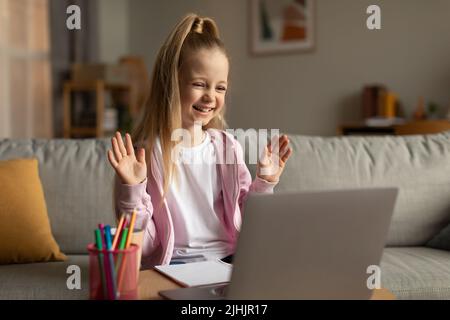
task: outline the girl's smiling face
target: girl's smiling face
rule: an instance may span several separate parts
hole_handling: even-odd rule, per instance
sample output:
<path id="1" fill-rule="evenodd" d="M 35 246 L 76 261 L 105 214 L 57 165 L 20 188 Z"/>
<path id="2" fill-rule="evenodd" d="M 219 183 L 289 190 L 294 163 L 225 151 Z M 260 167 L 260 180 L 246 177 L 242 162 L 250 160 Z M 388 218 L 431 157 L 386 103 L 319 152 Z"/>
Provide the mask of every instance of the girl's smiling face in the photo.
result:
<path id="1" fill-rule="evenodd" d="M 180 70 L 180 95 L 181 101 L 182 123 L 183 128 L 188 129 L 192 129 L 196 121 L 200 122 L 204 126 L 219 113 L 224 104 L 227 88 L 227 84 L 229 65 L 228 59 L 224 53 L 218 49 L 202 49 L 195 52 L 189 52 L 184 60 Z"/>

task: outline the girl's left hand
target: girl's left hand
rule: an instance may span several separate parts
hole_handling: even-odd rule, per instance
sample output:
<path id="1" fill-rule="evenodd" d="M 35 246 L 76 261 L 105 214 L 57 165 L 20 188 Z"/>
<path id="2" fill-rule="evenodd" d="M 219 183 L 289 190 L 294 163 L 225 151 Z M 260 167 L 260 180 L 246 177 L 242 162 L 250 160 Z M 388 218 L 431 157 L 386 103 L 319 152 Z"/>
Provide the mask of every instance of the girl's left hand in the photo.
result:
<path id="1" fill-rule="evenodd" d="M 272 145 L 270 141 L 265 148 L 260 160 L 257 166 L 257 176 L 260 178 L 273 183 L 278 182 L 281 175 L 284 169 L 286 163 L 288 159 L 292 153 L 292 148 L 289 147 L 289 140 L 286 135 L 282 135 L 278 140 L 278 153 L 277 150 L 272 150 Z M 275 149 L 277 146 L 277 144 L 275 144 Z"/>

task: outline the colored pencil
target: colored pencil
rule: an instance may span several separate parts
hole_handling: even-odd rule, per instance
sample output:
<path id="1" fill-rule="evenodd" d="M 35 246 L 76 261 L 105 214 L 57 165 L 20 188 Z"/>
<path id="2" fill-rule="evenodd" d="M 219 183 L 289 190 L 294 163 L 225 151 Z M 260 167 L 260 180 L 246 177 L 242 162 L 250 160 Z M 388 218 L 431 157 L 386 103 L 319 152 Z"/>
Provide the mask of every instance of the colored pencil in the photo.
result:
<path id="1" fill-rule="evenodd" d="M 103 299 L 107 298 L 108 293 L 106 284 L 105 269 L 104 271 L 103 254 L 101 252 L 103 249 L 101 233 L 99 229 L 95 229 L 95 240 L 96 246 L 99 251 L 98 258 L 101 280 L 101 285 L 103 292 Z"/>
<path id="2" fill-rule="evenodd" d="M 122 238 L 119 246 L 119 250 L 123 250 L 125 247 L 127 237 L 129 229 L 127 228 L 129 227 L 125 228 L 124 227 Z"/>
<path id="3" fill-rule="evenodd" d="M 136 212 L 134 209 L 133 211 L 129 225 L 127 239 L 125 245 L 125 250 L 129 248 L 131 244 L 136 218 Z M 125 268 L 126 262 L 126 256 L 125 256 L 120 265 L 118 275 L 118 280 L 117 284 L 120 291 L 122 284 L 123 276 Z"/>
<path id="4" fill-rule="evenodd" d="M 128 249 L 131 243 L 133 234 L 134 232 L 134 227 L 136 219 L 136 212 L 134 209 L 133 211 L 130 222 L 128 229 L 129 229 L 128 235 L 125 247 L 125 249 Z"/>
<path id="5" fill-rule="evenodd" d="M 101 223 L 97 225 L 99 226 L 98 227 L 100 231 L 102 242 L 102 248 L 106 249 L 106 245 L 104 235 L 104 225 L 105 224 Z"/>
<path id="6" fill-rule="evenodd" d="M 115 297 L 111 276 L 112 276 L 111 271 L 111 267 L 109 261 L 109 259 L 105 256 L 104 255 L 104 260 L 105 272 L 108 295 L 104 298 L 114 299 L 114 295 Z M 105 236 L 104 224 L 99 224 L 99 229 L 101 234 L 102 242 L 104 246 L 102 247 L 106 249 L 107 251 Z"/>
<path id="7" fill-rule="evenodd" d="M 124 225 L 125 216 L 126 215 L 122 214 L 117 227 L 115 235 L 113 241 L 112 245 L 112 249 L 114 250 L 117 248 L 118 240 L 120 239 L 120 235 L 122 231 L 122 229 Z"/>
<path id="8" fill-rule="evenodd" d="M 118 250 L 123 250 L 125 247 L 127 237 L 128 233 L 128 227 L 124 228 L 122 234 L 121 239 Z M 123 253 L 119 253 L 118 256 L 117 262 L 115 268 L 116 266 L 116 274 L 118 274 L 120 266 L 121 266 L 122 258 Z"/>
<path id="9" fill-rule="evenodd" d="M 113 299 L 117 299 L 117 289 L 116 274 L 114 266 L 113 254 L 112 252 L 111 233 L 110 226 L 106 225 L 104 229 L 105 231 L 105 235 L 106 249 L 111 252 L 108 253 L 109 262 L 110 272 L 112 287 L 112 297 Z"/>

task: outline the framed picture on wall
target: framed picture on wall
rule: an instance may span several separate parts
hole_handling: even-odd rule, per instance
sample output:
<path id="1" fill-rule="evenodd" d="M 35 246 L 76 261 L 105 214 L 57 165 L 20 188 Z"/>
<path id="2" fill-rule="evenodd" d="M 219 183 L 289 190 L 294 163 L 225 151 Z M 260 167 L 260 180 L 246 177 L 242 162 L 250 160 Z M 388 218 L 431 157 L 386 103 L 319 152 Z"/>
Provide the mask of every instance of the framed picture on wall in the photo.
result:
<path id="1" fill-rule="evenodd" d="M 315 21 L 315 0 L 250 0 L 250 45 L 252 54 L 274 54 L 279 53 L 308 51 L 314 49 Z"/>

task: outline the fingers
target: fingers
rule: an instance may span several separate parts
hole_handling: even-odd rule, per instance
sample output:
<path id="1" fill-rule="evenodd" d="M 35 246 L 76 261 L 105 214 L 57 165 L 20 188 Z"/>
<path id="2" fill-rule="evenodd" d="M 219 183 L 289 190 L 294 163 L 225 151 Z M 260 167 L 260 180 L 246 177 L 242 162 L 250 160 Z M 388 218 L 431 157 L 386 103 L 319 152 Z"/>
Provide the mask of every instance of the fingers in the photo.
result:
<path id="1" fill-rule="evenodd" d="M 127 132 L 126 134 L 126 150 L 128 155 L 134 155 L 134 151 L 132 142 L 131 137 Z"/>
<path id="2" fill-rule="evenodd" d="M 283 135 L 280 137 L 275 136 L 271 141 L 269 141 L 267 145 L 269 152 L 273 152 L 273 150 L 279 150 L 279 154 L 283 153 L 283 151 L 289 143 L 289 139 L 288 139 L 287 135 Z M 273 143 L 272 141 L 273 139 Z"/>
<path id="3" fill-rule="evenodd" d="M 279 149 L 281 151 L 279 152 L 281 156 L 286 152 L 289 147 L 289 141 L 287 138 L 285 140 L 284 138 L 281 144 Z"/>
<path id="4" fill-rule="evenodd" d="M 118 145 L 118 143 L 116 137 L 114 137 L 110 140 L 112 140 L 113 153 L 114 153 L 115 159 L 118 163 L 122 158 L 123 157 Z"/>
<path id="5" fill-rule="evenodd" d="M 118 163 L 112 151 L 110 150 L 109 149 L 107 153 L 108 157 L 108 158 L 110 162 L 114 169 L 115 168 L 118 166 Z"/>
<path id="6" fill-rule="evenodd" d="M 287 141 L 283 141 L 281 145 L 280 143 L 279 152 L 279 154 L 282 155 L 285 153 L 288 147 L 288 143 Z"/>
<path id="7" fill-rule="evenodd" d="M 274 148 L 276 151 L 276 149 L 279 144 L 280 136 L 279 138 L 276 134 L 276 136 L 272 137 L 271 141 L 270 139 L 267 145 L 269 152 L 272 152 Z"/>
<path id="8" fill-rule="evenodd" d="M 121 134 L 118 132 L 117 131 L 115 136 L 117 140 L 119 149 L 122 156 L 126 156 L 127 154 L 126 148 L 125 148 Z"/>
<path id="9" fill-rule="evenodd" d="M 292 148 L 287 148 L 287 149 L 281 157 L 282 162 L 284 162 L 285 163 L 291 155 L 292 153 Z"/>
<path id="10" fill-rule="evenodd" d="M 285 163 L 292 153 L 292 149 L 293 148 L 289 147 L 289 140 L 287 136 L 288 135 L 282 135 L 279 140 L 280 144 L 279 151 L 279 156 L 283 164 L 284 163 Z"/>
<path id="11" fill-rule="evenodd" d="M 140 148 L 137 154 L 137 161 L 143 164 L 145 164 L 146 160 L 145 162 L 145 150 L 144 148 Z"/>
<path id="12" fill-rule="evenodd" d="M 269 146 L 266 146 L 263 153 L 260 156 L 260 160 L 259 158 L 260 165 L 265 166 L 269 165 L 269 161 L 270 153 L 268 147 Z"/>
<path id="13" fill-rule="evenodd" d="M 280 137 L 279 142 L 280 146 L 280 150 L 282 150 L 284 146 L 286 146 L 289 142 L 288 137 L 286 135 L 282 135 L 284 136 Z"/>

